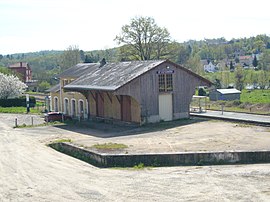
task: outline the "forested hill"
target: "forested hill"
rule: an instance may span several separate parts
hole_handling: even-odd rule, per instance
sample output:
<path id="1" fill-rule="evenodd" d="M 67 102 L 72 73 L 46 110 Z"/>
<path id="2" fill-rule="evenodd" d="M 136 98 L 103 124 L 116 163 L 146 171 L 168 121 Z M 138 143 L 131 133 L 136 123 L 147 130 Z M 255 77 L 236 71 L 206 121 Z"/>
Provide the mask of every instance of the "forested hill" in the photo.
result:
<path id="1" fill-rule="evenodd" d="M 199 73 L 198 69 L 201 65 L 200 61 L 205 60 L 218 61 L 226 59 L 231 60 L 237 60 L 237 57 L 244 55 L 248 55 L 262 53 L 269 53 L 270 47 L 270 37 L 266 35 L 259 35 L 255 37 L 234 39 L 228 41 L 224 38 L 212 39 L 207 39 L 199 41 L 191 40 L 183 43 L 171 42 L 167 48 L 167 53 L 156 59 L 169 59 L 177 63 L 182 64 L 196 72 Z M 0 54 L 0 66 L 6 67 L 10 64 L 22 61 L 29 63 L 33 71 L 34 79 L 43 80 L 47 80 L 57 73 L 79 62 L 97 62 L 104 58 L 109 62 L 123 61 L 130 60 L 134 60 L 134 57 L 129 55 L 129 45 L 104 50 L 84 51 L 75 46 L 75 47 L 70 46 L 67 50 L 59 51 L 52 50 L 50 51 L 42 51 L 30 53 L 26 53 L 3 55 Z"/>

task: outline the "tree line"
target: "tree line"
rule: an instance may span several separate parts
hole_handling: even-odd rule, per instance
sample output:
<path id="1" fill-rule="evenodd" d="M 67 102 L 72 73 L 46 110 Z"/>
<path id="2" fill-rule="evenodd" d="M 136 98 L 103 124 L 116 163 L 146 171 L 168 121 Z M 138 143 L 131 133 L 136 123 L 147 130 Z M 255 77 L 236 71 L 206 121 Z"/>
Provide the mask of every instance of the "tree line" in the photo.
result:
<path id="1" fill-rule="evenodd" d="M 32 53 L 13 54 L 5 55 L 0 55 L 0 66 L 7 66 L 12 63 L 23 61 L 29 63 L 33 71 L 33 78 L 44 84 L 52 85 L 56 82 L 53 78 L 62 71 L 80 62 L 91 63 L 101 61 L 103 57 L 109 62 L 137 60 L 169 59 L 174 62 L 182 65 L 201 75 L 208 77 L 213 81 L 218 78 L 223 85 L 226 86 L 226 76 L 208 76 L 203 70 L 201 60 L 207 60 L 216 63 L 223 60 L 227 60 L 233 62 L 238 62 L 241 55 L 262 54 L 256 65 L 258 71 L 263 71 L 267 75 L 270 69 L 270 37 L 266 35 L 259 35 L 255 37 L 244 38 L 227 40 L 223 37 L 215 39 L 206 39 L 198 41 L 194 40 L 190 40 L 182 43 L 177 42 L 171 38 L 169 31 L 164 27 L 158 26 L 153 18 L 149 17 L 136 17 L 131 19 L 129 24 L 123 25 L 119 33 L 114 40 L 118 43 L 119 47 L 102 50 L 86 51 L 80 50 L 78 46 L 69 46 L 65 51 L 43 51 Z M 231 67 L 223 66 L 221 69 L 224 75 L 229 73 Z M 237 70 L 235 74 L 242 75 L 238 73 L 244 70 L 239 67 L 233 67 Z M 243 80 L 244 76 L 238 80 Z M 241 76 L 235 76 L 236 79 Z M 258 73 L 253 74 L 258 76 Z"/>

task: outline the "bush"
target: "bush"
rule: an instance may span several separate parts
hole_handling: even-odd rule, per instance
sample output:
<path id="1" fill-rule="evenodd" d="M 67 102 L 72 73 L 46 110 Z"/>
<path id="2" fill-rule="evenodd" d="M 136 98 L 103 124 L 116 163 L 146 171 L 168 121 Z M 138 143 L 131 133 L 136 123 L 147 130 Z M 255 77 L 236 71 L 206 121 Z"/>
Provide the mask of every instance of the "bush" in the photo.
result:
<path id="1" fill-rule="evenodd" d="M 206 92 L 203 88 L 199 88 L 198 93 L 199 96 L 206 96 Z"/>
<path id="2" fill-rule="evenodd" d="M 21 97 L 9 99 L 0 99 L 0 106 L 3 107 L 26 107 L 26 96 L 21 96 Z M 35 107 L 36 103 L 36 101 L 35 97 L 31 96 L 30 95 L 29 100 L 30 107 Z"/>

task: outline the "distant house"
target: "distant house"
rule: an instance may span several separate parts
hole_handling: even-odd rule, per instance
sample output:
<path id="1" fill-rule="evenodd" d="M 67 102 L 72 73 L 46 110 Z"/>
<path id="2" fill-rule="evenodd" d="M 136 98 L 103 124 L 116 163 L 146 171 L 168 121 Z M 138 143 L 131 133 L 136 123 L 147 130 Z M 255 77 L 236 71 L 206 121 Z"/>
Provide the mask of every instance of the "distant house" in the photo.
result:
<path id="1" fill-rule="evenodd" d="M 243 67 L 247 67 L 252 66 L 253 57 L 250 55 L 247 55 L 243 56 L 239 56 L 239 62 Z"/>
<path id="2" fill-rule="evenodd" d="M 179 65 L 167 60 L 155 60 L 151 61 L 133 61 L 113 63 L 90 63 L 78 64 L 68 69 L 59 75 L 61 86 L 59 85 L 51 89 L 52 106 L 51 109 L 58 112 L 62 109 L 64 113 L 77 117 L 81 117 L 81 113 L 89 119 L 101 119 L 114 121 L 131 122 L 140 124 L 150 122 L 168 121 L 183 118 L 189 117 L 189 106 L 193 95 L 197 86 L 210 86 L 212 83 L 206 79 Z"/>
<path id="3" fill-rule="evenodd" d="M 8 66 L 8 68 L 12 70 L 22 81 L 26 83 L 27 82 L 31 81 L 32 79 L 32 71 L 28 63 L 26 62 L 18 62 L 20 63 L 16 63 Z"/>
<path id="4" fill-rule="evenodd" d="M 210 90 L 209 97 L 211 101 L 224 100 L 240 100 L 241 91 L 238 90 L 234 88 L 230 89 L 215 89 L 211 91 Z"/>
<path id="5" fill-rule="evenodd" d="M 204 71 L 207 72 L 216 72 L 217 70 L 217 66 L 212 63 L 212 62 L 208 60 L 204 60 L 202 61 L 201 61 L 203 65 Z"/>

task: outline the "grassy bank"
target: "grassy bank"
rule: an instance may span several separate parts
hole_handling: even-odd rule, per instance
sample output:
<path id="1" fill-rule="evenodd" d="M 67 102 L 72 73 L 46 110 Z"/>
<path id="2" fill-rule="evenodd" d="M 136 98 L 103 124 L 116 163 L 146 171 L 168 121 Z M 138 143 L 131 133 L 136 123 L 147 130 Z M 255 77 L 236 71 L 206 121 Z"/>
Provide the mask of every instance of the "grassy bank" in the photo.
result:
<path id="1" fill-rule="evenodd" d="M 0 113 L 15 113 L 22 114 L 27 112 L 26 109 L 26 107 L 0 107 Z M 33 114 L 39 114 L 41 113 L 40 109 L 36 108 L 30 108 L 30 113 Z"/>
<path id="2" fill-rule="evenodd" d="M 269 104 L 270 102 L 270 89 L 265 90 L 261 90 L 258 89 L 254 90 L 242 90 L 241 97 L 240 96 L 240 101 L 244 103 L 261 104 Z"/>
<path id="3" fill-rule="evenodd" d="M 209 101 L 209 99 L 207 99 L 207 109 L 217 110 L 221 110 L 221 106 L 224 105 L 224 110 L 227 111 L 243 112 L 250 113 L 268 115 L 270 115 L 270 89 L 264 90 L 257 89 L 255 90 L 249 90 L 243 89 L 241 95 L 240 100 L 228 101 Z M 191 105 L 192 107 L 197 106 L 198 106 L 198 100 L 194 100 Z M 201 103 L 201 104 L 204 108 L 205 105 Z"/>

